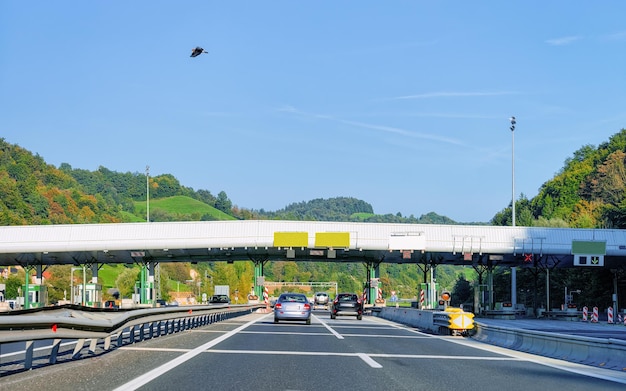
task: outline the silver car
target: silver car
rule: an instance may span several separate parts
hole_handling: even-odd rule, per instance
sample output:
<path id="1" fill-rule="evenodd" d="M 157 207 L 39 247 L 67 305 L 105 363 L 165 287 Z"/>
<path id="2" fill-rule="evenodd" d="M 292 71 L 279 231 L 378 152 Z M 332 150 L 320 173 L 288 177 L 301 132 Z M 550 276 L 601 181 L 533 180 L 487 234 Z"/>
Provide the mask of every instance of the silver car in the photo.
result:
<path id="1" fill-rule="evenodd" d="M 280 321 L 305 321 L 307 325 L 311 325 L 311 305 L 304 294 L 294 293 L 283 293 L 278 298 L 274 306 L 274 323 L 278 323 Z"/>
<path id="2" fill-rule="evenodd" d="M 314 298 L 314 305 L 317 309 L 318 306 L 323 306 L 321 307 L 327 308 L 329 303 L 329 297 L 327 293 L 323 292 L 316 292 Z"/>

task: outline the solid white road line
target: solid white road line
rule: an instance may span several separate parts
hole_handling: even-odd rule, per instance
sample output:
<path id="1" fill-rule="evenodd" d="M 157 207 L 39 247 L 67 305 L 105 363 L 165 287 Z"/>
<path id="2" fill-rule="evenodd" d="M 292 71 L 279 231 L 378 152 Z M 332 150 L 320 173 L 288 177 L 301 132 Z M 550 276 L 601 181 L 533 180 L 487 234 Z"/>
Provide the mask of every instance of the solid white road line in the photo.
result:
<path id="1" fill-rule="evenodd" d="M 257 322 L 271 315 L 271 313 L 263 317 L 249 322 L 215 339 L 188 352 L 138 377 L 133 380 L 122 385 L 113 391 L 119 391 L 134 390 L 146 384 L 167 372 L 182 364 L 218 344 Z"/>
<path id="2" fill-rule="evenodd" d="M 344 337 L 329 326 L 326 323 L 316 316 L 312 314 L 312 318 L 313 317 L 325 327 L 334 335 L 335 335 L 337 339 L 344 339 Z"/>

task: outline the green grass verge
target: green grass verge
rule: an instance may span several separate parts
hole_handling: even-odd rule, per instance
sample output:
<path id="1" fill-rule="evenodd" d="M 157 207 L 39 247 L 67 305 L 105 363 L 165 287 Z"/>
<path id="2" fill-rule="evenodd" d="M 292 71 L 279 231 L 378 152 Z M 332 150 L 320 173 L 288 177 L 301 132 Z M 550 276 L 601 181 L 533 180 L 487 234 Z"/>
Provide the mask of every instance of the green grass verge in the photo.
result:
<path id="1" fill-rule="evenodd" d="M 235 220 L 237 219 L 209 205 L 202 202 L 186 196 L 175 196 L 171 197 L 150 200 L 150 212 L 158 210 L 177 216 L 188 216 L 190 220 L 198 220 L 204 216 L 209 216 L 215 220 Z M 135 201 L 135 216 L 146 216 L 146 201 Z M 140 221 L 145 221 L 145 217 L 144 219 Z"/>

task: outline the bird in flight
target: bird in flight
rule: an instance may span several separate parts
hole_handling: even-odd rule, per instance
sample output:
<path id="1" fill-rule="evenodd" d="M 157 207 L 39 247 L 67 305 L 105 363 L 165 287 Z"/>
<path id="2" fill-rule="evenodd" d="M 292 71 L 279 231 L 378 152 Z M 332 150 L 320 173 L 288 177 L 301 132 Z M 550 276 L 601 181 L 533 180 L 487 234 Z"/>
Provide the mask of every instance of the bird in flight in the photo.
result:
<path id="1" fill-rule="evenodd" d="M 190 57 L 196 57 L 203 53 L 209 53 L 201 47 L 198 46 L 193 49 L 192 50 Z"/>

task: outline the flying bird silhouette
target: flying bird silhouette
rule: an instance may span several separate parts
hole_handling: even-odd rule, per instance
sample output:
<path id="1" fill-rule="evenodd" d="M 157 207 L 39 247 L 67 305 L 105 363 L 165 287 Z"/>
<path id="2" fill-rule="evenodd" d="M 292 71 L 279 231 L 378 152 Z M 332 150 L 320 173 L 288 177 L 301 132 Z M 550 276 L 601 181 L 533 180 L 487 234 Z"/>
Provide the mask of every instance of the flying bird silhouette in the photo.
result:
<path id="1" fill-rule="evenodd" d="M 196 57 L 203 53 L 209 53 L 201 47 L 195 47 L 192 51 L 190 57 Z"/>

